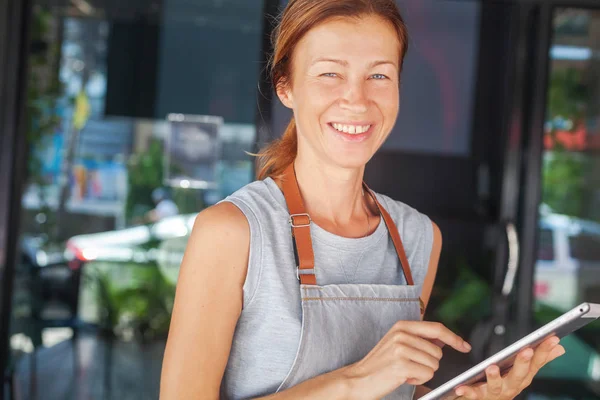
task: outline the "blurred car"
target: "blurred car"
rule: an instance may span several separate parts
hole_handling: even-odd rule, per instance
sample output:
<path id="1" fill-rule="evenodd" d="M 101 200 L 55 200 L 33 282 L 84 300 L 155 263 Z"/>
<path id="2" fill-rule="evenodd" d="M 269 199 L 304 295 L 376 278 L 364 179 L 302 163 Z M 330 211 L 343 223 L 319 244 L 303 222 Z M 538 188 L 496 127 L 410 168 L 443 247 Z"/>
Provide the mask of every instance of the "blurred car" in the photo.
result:
<path id="1" fill-rule="evenodd" d="M 551 213 L 543 214 L 539 224 L 540 229 L 537 261 L 535 267 L 535 286 L 534 291 L 536 300 L 546 305 L 561 311 L 565 311 L 575 306 L 583 301 L 600 302 L 600 224 L 592 221 Z"/>
<path id="2" fill-rule="evenodd" d="M 191 232 L 197 213 L 173 216 L 165 218 L 153 224 L 141 225 L 117 230 L 98 233 L 73 236 L 66 242 L 65 257 L 71 269 L 76 270 L 81 268 L 87 262 L 95 260 L 123 262 L 145 262 L 149 260 L 156 260 L 158 248 L 161 242 L 174 238 L 186 237 Z"/>

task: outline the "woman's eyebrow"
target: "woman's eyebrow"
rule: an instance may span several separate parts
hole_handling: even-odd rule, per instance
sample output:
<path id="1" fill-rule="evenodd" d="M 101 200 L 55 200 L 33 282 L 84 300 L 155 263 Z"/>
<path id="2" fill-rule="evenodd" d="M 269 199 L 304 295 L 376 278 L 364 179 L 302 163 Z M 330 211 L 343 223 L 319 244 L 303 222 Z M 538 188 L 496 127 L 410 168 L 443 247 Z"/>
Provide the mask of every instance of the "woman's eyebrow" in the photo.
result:
<path id="1" fill-rule="evenodd" d="M 347 66 L 348 64 L 348 62 L 344 60 L 328 58 L 318 58 L 312 62 L 311 65 L 311 66 L 316 64 L 320 62 L 331 62 L 339 64 L 343 66 Z"/>
<path id="2" fill-rule="evenodd" d="M 317 58 L 311 63 L 311 67 L 312 66 L 320 62 L 329 62 L 336 63 L 343 66 L 348 66 L 348 61 L 344 60 L 329 58 Z M 377 60 L 375 61 L 374 61 L 369 64 L 369 68 L 372 68 L 379 65 L 389 64 L 397 68 L 397 66 L 395 62 L 387 60 Z"/>
<path id="3" fill-rule="evenodd" d="M 379 61 L 375 61 L 370 64 L 369 65 L 370 68 L 372 68 L 379 65 L 389 64 L 395 66 L 393 67 L 397 67 L 396 63 L 392 61 L 384 60 L 377 60 Z"/>

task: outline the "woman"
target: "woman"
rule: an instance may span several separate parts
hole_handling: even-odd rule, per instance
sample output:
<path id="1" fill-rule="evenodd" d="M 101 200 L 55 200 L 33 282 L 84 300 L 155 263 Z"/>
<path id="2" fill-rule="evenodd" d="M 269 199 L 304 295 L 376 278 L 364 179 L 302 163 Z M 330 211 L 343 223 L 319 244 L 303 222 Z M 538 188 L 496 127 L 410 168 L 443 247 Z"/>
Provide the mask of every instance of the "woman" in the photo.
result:
<path id="1" fill-rule="evenodd" d="M 441 346 L 446 344 L 464 353 L 471 349 L 466 342 L 440 324 L 420 320 L 431 293 L 441 247 L 441 232 L 429 218 L 404 204 L 373 192 L 362 184 L 365 165 L 389 135 L 398 114 L 400 73 L 407 46 L 407 30 L 393 0 L 291 0 L 284 12 L 277 32 L 272 68 L 273 82 L 280 100 L 295 114 L 281 140 L 272 144 L 260 156 L 259 179 L 197 216 L 181 268 L 171 326 L 164 361 L 161 388 L 161 399 L 271 398 L 276 399 L 410 399 L 428 391 L 422 385 L 433 377 L 442 356 Z M 457 394 L 469 399 L 512 399 L 528 385 L 541 366 L 565 352 L 554 337 L 535 350 L 522 351 L 509 375 L 501 377 L 497 366 L 489 367 L 485 385 L 459 388 Z"/>

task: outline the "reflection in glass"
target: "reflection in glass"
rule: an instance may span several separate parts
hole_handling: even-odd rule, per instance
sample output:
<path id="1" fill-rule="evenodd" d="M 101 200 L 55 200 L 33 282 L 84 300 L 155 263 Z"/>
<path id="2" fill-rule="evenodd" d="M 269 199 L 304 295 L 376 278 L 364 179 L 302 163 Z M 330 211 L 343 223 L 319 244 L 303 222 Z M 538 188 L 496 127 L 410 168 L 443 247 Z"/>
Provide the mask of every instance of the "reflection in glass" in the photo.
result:
<path id="1" fill-rule="evenodd" d="M 554 16 L 554 33 L 550 53 L 550 72 L 544 141 L 542 199 L 538 236 L 538 258 L 535 271 L 535 315 L 537 323 L 542 323 L 584 301 L 600 302 L 600 11 L 577 9 L 556 9 Z M 587 382 L 600 382 L 600 327 L 596 323 L 562 340 L 567 351 L 565 355 L 543 370 L 541 376 Z"/>
<path id="2" fill-rule="evenodd" d="M 252 158 L 246 153 L 255 147 L 256 86 L 261 61 L 262 1 L 239 0 L 220 2 L 169 0 L 162 2 L 70 2 L 66 5 L 41 0 L 34 3 L 27 103 L 29 159 L 23 199 L 19 262 L 16 269 L 10 339 L 11 356 L 9 374 L 14 376 L 14 390 L 23 398 L 57 399 L 72 398 L 157 398 L 160 371 L 179 265 L 197 213 L 253 180 Z M 186 154 L 210 158 L 211 190 L 180 185 L 171 188 L 165 174 L 166 144 L 173 126 L 167 119 L 168 113 L 210 115 L 222 122 L 214 132 L 218 139 L 218 149 L 197 135 L 187 142 Z M 178 215 L 165 216 L 157 212 L 167 201 L 175 204 Z"/>

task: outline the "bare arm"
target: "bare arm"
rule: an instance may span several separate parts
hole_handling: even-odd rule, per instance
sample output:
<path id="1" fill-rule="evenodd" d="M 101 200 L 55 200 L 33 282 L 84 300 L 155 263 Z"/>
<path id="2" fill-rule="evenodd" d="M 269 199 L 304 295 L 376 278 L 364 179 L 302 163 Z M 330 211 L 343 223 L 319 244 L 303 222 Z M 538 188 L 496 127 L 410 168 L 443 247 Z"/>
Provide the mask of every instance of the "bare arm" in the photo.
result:
<path id="1" fill-rule="evenodd" d="M 433 244 L 431 253 L 429 261 L 428 270 L 424 280 L 421 297 L 427 307 L 433 288 L 437 272 L 438 264 L 441 252 L 442 244 L 442 237 L 441 232 L 439 228 L 436 224 L 432 222 L 433 232 Z"/>
<path id="2" fill-rule="evenodd" d="M 433 231 L 433 244 L 429 262 L 428 269 L 423 285 L 421 297 L 426 307 L 431 296 L 436 276 L 442 245 L 442 236 L 439 227 L 432 221 Z M 417 386 L 414 397 L 419 398 L 432 390 L 425 386 Z"/>
<path id="3" fill-rule="evenodd" d="M 196 219 L 183 259 L 178 280 L 173 313 L 162 369 L 160 395 L 161 400 L 179 399 L 219 399 L 219 390 L 229 355 L 235 327 L 242 309 L 243 289 L 248 263 L 250 235 L 248 222 L 242 212 L 232 203 L 221 203 L 202 212 Z M 314 378 L 287 390 L 267 397 L 271 399 L 348 399 L 345 369 L 340 369 Z"/>
<path id="4" fill-rule="evenodd" d="M 197 217 L 185 251 L 179 274 L 170 329 L 165 351 L 161 379 L 160 398 L 165 400 L 201 398 L 218 400 L 220 385 L 229 355 L 235 326 L 242 309 L 243 285 L 247 268 L 250 238 L 249 225 L 243 213 L 231 203 L 222 203 L 201 212 Z"/>

